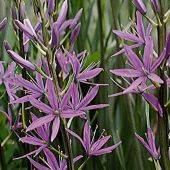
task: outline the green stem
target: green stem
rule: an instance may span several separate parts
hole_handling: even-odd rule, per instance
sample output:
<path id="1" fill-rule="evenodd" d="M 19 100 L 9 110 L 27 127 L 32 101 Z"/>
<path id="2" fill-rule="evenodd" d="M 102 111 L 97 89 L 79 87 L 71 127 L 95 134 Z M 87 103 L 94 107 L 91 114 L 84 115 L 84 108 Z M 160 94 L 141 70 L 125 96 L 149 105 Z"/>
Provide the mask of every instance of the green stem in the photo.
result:
<path id="1" fill-rule="evenodd" d="M 162 169 L 167 170 L 169 170 L 170 168 L 168 150 L 168 114 L 166 109 L 164 105 L 166 103 L 167 97 L 167 88 L 166 83 L 164 83 L 160 88 L 159 91 L 159 101 L 161 106 L 163 110 L 163 117 L 161 117 L 158 113 L 158 123 L 159 135 L 159 139 L 161 155 L 161 165 Z M 165 2 L 164 0 L 160 0 L 160 12 L 159 14 L 160 20 L 162 24 L 157 27 L 158 37 L 158 54 L 160 55 L 164 48 L 166 40 L 166 25 L 163 21 Z M 159 69 L 161 79 L 166 82 L 166 79 L 164 73 L 164 67 L 163 67 Z"/>

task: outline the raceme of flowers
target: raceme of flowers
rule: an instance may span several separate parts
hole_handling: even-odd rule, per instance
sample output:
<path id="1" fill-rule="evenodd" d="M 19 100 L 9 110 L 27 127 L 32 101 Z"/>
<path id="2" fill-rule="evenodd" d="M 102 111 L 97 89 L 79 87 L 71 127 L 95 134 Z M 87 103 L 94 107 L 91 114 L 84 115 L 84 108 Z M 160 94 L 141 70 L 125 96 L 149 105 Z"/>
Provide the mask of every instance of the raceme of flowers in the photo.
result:
<path id="1" fill-rule="evenodd" d="M 18 40 L 22 42 L 21 47 L 23 51 L 14 52 L 8 41 L 4 41 L 4 46 L 9 56 L 13 61 L 6 69 L 5 62 L 0 61 L 0 84 L 5 86 L 6 91 L 9 97 L 8 112 L 0 111 L 7 117 L 11 131 L 19 137 L 20 142 L 33 146 L 31 151 L 14 159 L 20 159 L 27 158 L 34 167 L 40 170 L 45 169 L 50 170 L 59 170 L 68 169 L 69 163 L 69 153 L 64 150 L 69 148 L 55 148 L 54 144 L 57 140 L 61 140 L 61 135 L 66 134 L 66 138 L 63 138 L 63 142 L 67 142 L 71 149 L 70 137 L 75 135 L 82 144 L 86 151 L 86 156 L 79 155 L 72 160 L 73 164 L 78 161 L 84 159 L 86 162 L 86 157 L 96 156 L 110 153 L 119 146 L 120 142 L 114 145 L 107 147 L 104 146 L 111 137 L 103 134 L 95 142 L 94 135 L 91 142 L 91 132 L 90 123 L 87 117 L 87 113 L 91 110 L 101 109 L 110 106 L 107 104 L 90 104 L 98 93 L 99 89 L 102 88 L 100 83 L 92 83 L 91 79 L 99 75 L 103 68 L 95 68 L 96 63 L 92 63 L 85 68 L 84 66 L 87 55 L 86 50 L 80 53 L 73 50 L 82 25 L 78 22 L 82 14 L 82 9 L 80 9 L 73 19 L 66 18 L 68 11 L 68 2 L 65 0 L 61 6 L 57 18 L 53 17 L 56 13 L 54 0 L 48 0 L 46 1 L 38 1 L 33 5 L 38 9 L 36 14 L 37 22 L 34 26 L 26 16 L 25 11 L 25 5 L 22 1 L 19 8 L 20 18 L 17 14 L 17 8 L 12 8 L 13 26 L 15 31 L 19 31 Z M 86 122 L 84 126 L 84 135 L 83 140 L 69 129 L 74 119 L 79 119 L 83 122 Z M 33 44 L 39 51 L 37 61 L 32 61 L 29 57 L 29 52 L 30 44 Z M 86 95 L 82 95 L 80 82 L 86 85 L 89 89 Z M 7 25 L 7 18 L 4 18 L 0 23 L 0 31 Z M 27 76 L 16 73 L 16 70 L 20 67 L 25 71 Z M 12 110 L 16 110 L 19 104 L 21 107 L 15 115 Z M 37 162 L 33 157 L 43 157 Z"/>
<path id="2" fill-rule="evenodd" d="M 93 62 L 86 66 L 87 51 L 85 50 L 79 53 L 75 50 L 75 44 L 81 28 L 80 20 L 83 10 L 78 11 L 74 18 L 68 18 L 68 1 L 66 0 L 56 8 L 55 0 L 39 0 L 33 2 L 35 10 L 36 23 L 31 22 L 26 16 L 25 11 L 25 5 L 22 1 L 19 8 L 12 7 L 12 21 L 15 33 L 18 39 L 20 46 L 19 51 L 14 51 L 8 41 L 4 41 L 4 48 L 13 62 L 6 67 L 5 62 L 0 61 L 0 85 L 4 85 L 5 91 L 9 97 L 9 103 L 7 107 L 7 111 L 0 111 L 6 116 L 11 132 L 16 134 L 20 142 L 27 144 L 33 149 L 29 152 L 14 159 L 20 159 L 27 158 L 34 167 L 39 170 L 60 170 L 73 169 L 74 165 L 78 160 L 82 163 L 79 169 L 83 168 L 84 166 L 91 157 L 110 153 L 120 145 L 122 141 L 106 146 L 111 137 L 104 132 L 96 139 L 96 131 L 90 125 L 88 114 L 93 110 L 109 107 L 107 103 L 94 104 L 92 103 L 102 86 L 102 82 L 93 83 L 92 79 L 98 76 L 103 70 L 102 68 L 96 68 L 97 64 Z M 124 80 L 127 85 L 125 87 L 121 84 L 113 80 L 116 85 L 121 88 L 121 92 L 110 95 L 110 97 L 122 95 L 131 93 L 141 95 L 146 102 L 155 109 L 161 117 L 165 116 L 156 92 L 163 84 L 170 88 L 170 80 L 166 71 L 165 76 L 168 80 L 163 80 L 159 74 L 159 69 L 163 66 L 168 67 L 170 63 L 169 55 L 170 33 L 168 35 L 165 47 L 158 56 L 152 36 L 152 31 L 154 27 L 159 25 L 159 15 L 154 21 L 146 16 L 148 10 L 142 0 L 134 0 L 133 2 L 136 8 L 136 22 L 132 24 L 132 32 L 116 30 L 112 30 L 115 35 L 124 40 L 123 48 L 114 55 L 120 61 L 122 56 L 126 57 L 126 63 L 125 68 L 112 69 L 110 72 Z M 146 141 L 135 132 L 135 136 L 146 149 L 152 158 L 157 161 L 161 158 L 160 147 L 156 147 L 155 135 L 149 125 L 147 128 Z M 75 156 L 72 152 L 73 138 L 77 139 L 81 144 L 84 149 L 84 155 Z M 75 118 L 82 122 L 83 136 L 71 128 Z M 161 9 L 157 0 L 150 0 L 155 15 Z M 38 51 L 36 61 L 31 57 L 29 52 L 30 46 L 34 46 Z M 3 31 L 7 23 L 7 17 L 0 21 L 0 31 Z M 81 87 L 82 84 L 89 88 L 86 94 L 82 94 Z M 144 16 L 149 22 L 145 30 L 143 22 Z M 17 68 L 22 68 L 22 74 L 18 74 Z M 56 147 L 59 141 L 65 145 Z M 13 114 L 14 110 L 18 112 Z"/>

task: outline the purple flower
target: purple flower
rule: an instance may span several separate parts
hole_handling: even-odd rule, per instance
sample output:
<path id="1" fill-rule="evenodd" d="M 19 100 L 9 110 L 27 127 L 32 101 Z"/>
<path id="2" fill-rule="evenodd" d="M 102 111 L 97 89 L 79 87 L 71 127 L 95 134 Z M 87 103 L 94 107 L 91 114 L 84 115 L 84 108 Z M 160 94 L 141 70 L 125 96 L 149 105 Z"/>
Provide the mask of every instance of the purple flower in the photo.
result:
<path id="1" fill-rule="evenodd" d="M 33 166 L 38 170 L 67 170 L 67 163 L 65 159 L 61 159 L 59 163 L 58 162 L 56 159 L 56 158 L 52 152 L 48 149 L 47 148 L 43 150 L 46 157 L 47 163 L 46 161 L 46 165 L 49 167 L 47 167 L 35 161 L 30 157 L 29 156 L 27 157 Z M 82 158 L 82 156 L 80 155 L 73 159 L 73 163 L 74 163 Z"/>
<path id="2" fill-rule="evenodd" d="M 11 50 L 7 50 L 7 52 L 13 61 L 14 61 L 18 64 L 19 64 L 25 68 L 31 71 L 35 71 L 36 68 L 35 68 L 34 64 L 33 64 L 30 62 L 24 59 L 19 55 L 13 51 Z"/>
<path id="3" fill-rule="evenodd" d="M 121 38 L 128 41 L 135 43 L 134 45 L 128 46 L 132 49 L 139 47 L 145 44 L 146 44 L 147 37 L 151 35 L 152 28 L 153 27 L 149 24 L 147 28 L 146 33 L 145 32 L 144 26 L 143 24 L 142 17 L 141 13 L 137 11 L 136 14 L 136 25 L 135 30 L 137 34 L 130 33 L 122 31 L 114 30 L 113 29 L 113 33 L 114 33 Z M 120 51 L 113 55 L 114 56 L 120 55 L 121 54 L 125 52 L 124 48 L 120 50 Z"/>
<path id="4" fill-rule="evenodd" d="M 72 93 L 71 98 L 71 102 L 70 100 L 69 105 L 70 109 L 72 109 L 79 112 L 83 112 L 84 117 L 86 115 L 85 112 L 85 111 L 95 109 L 104 108 L 110 106 L 107 104 L 101 104 L 93 105 L 89 105 L 93 99 L 94 99 L 98 92 L 99 88 L 99 86 L 98 85 L 90 89 L 86 95 L 86 96 L 81 99 L 80 96 L 78 88 L 79 87 L 75 84 L 74 83 L 72 87 L 71 91 L 72 89 L 71 95 Z"/>
<path id="5" fill-rule="evenodd" d="M 80 62 L 78 58 L 75 54 L 72 54 L 68 53 L 70 62 L 72 66 L 73 72 L 76 80 L 83 83 L 89 83 L 86 81 L 95 77 L 100 74 L 100 72 L 104 69 L 100 68 L 94 68 L 94 65 L 91 65 L 87 68 L 83 70 L 82 70 Z"/>
<path id="6" fill-rule="evenodd" d="M 1 21 L 0 22 L 0 31 L 2 31 L 2 28 L 3 30 L 6 25 L 7 23 L 7 18 L 6 17 Z"/>
<path id="7" fill-rule="evenodd" d="M 23 103 L 29 101 L 30 97 L 39 98 L 40 98 L 46 95 L 46 88 L 43 81 L 43 77 L 39 74 L 41 73 L 36 72 L 36 81 L 32 80 L 33 81 L 29 81 L 25 79 L 20 76 L 16 75 L 14 79 L 13 77 L 10 81 L 13 85 L 16 85 L 20 87 L 24 88 L 25 91 L 26 89 L 26 95 L 13 101 L 12 103 Z M 42 64 L 41 60 L 39 60 L 38 65 L 41 69 L 42 66 Z"/>
<path id="8" fill-rule="evenodd" d="M 118 143 L 109 147 L 107 147 L 103 148 L 104 145 L 108 142 L 111 137 L 112 136 L 103 136 L 102 134 L 96 142 L 94 140 L 94 136 L 91 141 L 91 128 L 88 122 L 89 121 L 87 121 L 84 126 L 83 139 L 80 138 L 77 134 L 72 131 L 68 129 L 66 129 L 68 133 L 69 133 L 80 141 L 85 150 L 88 157 L 92 156 L 96 156 L 110 153 L 122 143 L 120 142 Z"/>
<path id="9" fill-rule="evenodd" d="M 51 80 L 47 80 L 48 102 L 49 101 L 50 106 L 32 97 L 30 97 L 30 103 L 36 108 L 37 108 L 45 113 L 49 114 L 40 118 L 35 121 L 33 121 L 31 125 L 30 124 L 26 131 L 30 131 L 43 125 L 44 124 L 52 122 L 52 129 L 51 140 L 52 142 L 55 138 L 57 136 L 60 125 L 60 118 L 64 117 L 65 118 L 71 118 L 85 114 L 81 111 L 77 111 L 70 109 L 69 110 L 67 105 L 71 94 L 72 85 L 70 87 L 66 94 L 65 94 L 60 102 L 59 101 L 56 95 L 53 84 Z"/>
<path id="10" fill-rule="evenodd" d="M 165 48 L 162 53 L 156 61 L 153 61 L 153 39 L 152 41 L 151 37 L 148 37 L 144 51 L 143 62 L 139 59 L 139 57 L 128 47 L 125 48 L 125 52 L 128 59 L 132 68 L 128 69 L 119 69 L 111 70 L 112 73 L 119 76 L 127 77 L 132 78 L 136 78 L 133 82 L 128 88 L 124 90 L 124 93 L 128 92 L 134 89 L 140 85 L 142 83 L 147 83 L 145 82 L 149 79 L 154 85 L 156 84 L 163 83 L 163 81 L 159 76 L 154 73 L 156 70 L 160 65 L 164 59 L 165 58 L 166 50 Z"/>
<path id="11" fill-rule="evenodd" d="M 42 125 L 43 126 L 37 128 L 36 135 L 33 135 L 33 132 L 32 135 L 27 135 L 24 137 L 20 138 L 20 141 L 24 143 L 28 143 L 27 144 L 36 146 L 39 147 L 35 150 L 20 157 L 14 159 L 19 159 L 24 158 L 26 157 L 34 154 L 34 156 L 38 155 L 41 151 L 48 147 L 50 137 L 50 133 L 49 124 L 46 124 Z M 39 119 L 32 113 L 31 112 L 32 120 L 33 122 Z"/>
<path id="12" fill-rule="evenodd" d="M 160 159 L 160 148 L 156 149 L 155 142 L 155 138 L 154 136 L 151 128 L 148 128 L 147 130 L 147 134 L 146 139 L 147 137 L 147 144 L 144 140 L 144 139 L 137 134 L 135 132 L 135 134 L 137 138 L 146 149 L 150 154 L 152 157 L 152 158 L 156 159 Z"/>
<path id="13" fill-rule="evenodd" d="M 139 12 L 143 15 L 145 15 L 147 11 L 146 7 L 142 0 L 133 0 L 133 2 Z"/>

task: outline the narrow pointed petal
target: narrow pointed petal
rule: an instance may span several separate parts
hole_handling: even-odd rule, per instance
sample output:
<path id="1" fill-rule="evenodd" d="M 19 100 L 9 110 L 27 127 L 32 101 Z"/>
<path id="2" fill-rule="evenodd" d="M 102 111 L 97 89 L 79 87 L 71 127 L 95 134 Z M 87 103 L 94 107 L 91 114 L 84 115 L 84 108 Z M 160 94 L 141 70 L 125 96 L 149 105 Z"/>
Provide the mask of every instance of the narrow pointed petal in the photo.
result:
<path id="1" fill-rule="evenodd" d="M 50 104 L 53 109 L 53 110 L 57 110 L 58 108 L 58 101 L 55 91 L 54 86 L 52 80 L 47 80 L 47 84 L 48 98 Z"/>
<path id="2" fill-rule="evenodd" d="M 16 75 L 12 82 L 13 83 L 21 87 L 23 87 L 28 90 L 34 93 L 41 93 L 41 91 L 36 85 L 25 79 L 20 76 L 17 75 L 17 77 Z"/>
<path id="3" fill-rule="evenodd" d="M 79 99 L 79 93 L 78 86 L 74 83 L 73 82 L 72 95 L 72 102 L 75 109 L 78 105 Z"/>
<path id="4" fill-rule="evenodd" d="M 130 62 L 134 67 L 135 68 L 138 70 L 141 70 L 143 66 L 142 62 L 141 61 L 137 55 L 132 51 L 132 49 L 127 46 L 125 47 L 123 48 L 125 48 L 125 52 L 128 58 L 128 59 Z"/>
<path id="5" fill-rule="evenodd" d="M 0 22 L 0 30 L 1 32 L 3 28 L 4 29 L 7 23 L 7 18 L 6 17 L 1 21 Z"/>
<path id="6" fill-rule="evenodd" d="M 163 82 L 163 80 L 157 75 L 153 73 L 150 73 L 148 76 L 148 78 L 154 81 L 155 82 L 162 84 Z"/>
<path id="7" fill-rule="evenodd" d="M 71 63 L 74 74 L 77 75 L 79 72 L 80 74 L 80 63 L 77 57 L 72 55 L 68 53 L 70 62 Z"/>
<path id="8" fill-rule="evenodd" d="M 148 70 L 150 69 L 152 63 L 153 51 L 153 41 L 151 37 L 148 37 L 146 40 L 146 45 L 144 51 L 144 56 L 143 60 L 145 68 Z"/>
<path id="9" fill-rule="evenodd" d="M 35 71 L 35 67 L 34 64 L 33 64 L 30 62 L 24 59 L 16 53 L 14 51 L 8 50 L 7 52 L 13 61 L 14 61 L 18 64 L 19 64 L 25 68 L 31 71 Z"/>
<path id="10" fill-rule="evenodd" d="M 63 23 L 65 21 L 68 9 L 68 4 L 67 0 L 65 0 L 63 4 L 59 13 L 58 19 L 57 20 L 59 28 Z"/>
<path id="11" fill-rule="evenodd" d="M 22 137 L 20 140 L 24 143 L 26 143 L 31 145 L 35 145 L 42 146 L 43 145 L 42 140 L 39 139 L 35 137 L 29 136 L 25 136 L 27 137 Z"/>
<path id="12" fill-rule="evenodd" d="M 98 104 L 96 105 L 91 105 L 81 108 L 85 111 L 97 109 L 100 109 L 111 106 L 108 104 Z"/>
<path id="13" fill-rule="evenodd" d="M 81 142 L 82 146 L 86 149 L 86 148 L 82 139 L 75 133 L 67 128 L 66 127 L 66 131 L 72 136 L 76 138 Z"/>
<path id="14" fill-rule="evenodd" d="M 102 71 L 104 70 L 101 68 L 95 68 L 95 69 L 84 71 L 83 73 L 79 73 L 77 76 L 77 80 L 82 81 L 80 80 L 84 81 L 83 80 L 85 81 L 93 78 L 100 74 L 101 70 Z"/>
<path id="15" fill-rule="evenodd" d="M 27 157 L 31 163 L 36 169 L 37 167 L 37 170 L 50 170 L 50 168 L 48 168 L 33 160 L 31 157 L 27 156 Z"/>
<path id="16" fill-rule="evenodd" d="M 113 34 L 114 33 L 121 38 L 129 41 L 140 43 L 144 43 L 145 42 L 141 39 L 143 38 L 139 38 L 133 34 L 129 33 L 121 32 L 123 31 L 113 30 Z"/>
<path id="17" fill-rule="evenodd" d="M 97 151 L 93 152 L 92 156 L 93 155 L 97 155 L 96 156 L 110 153 L 119 146 L 122 142 L 120 142 L 116 144 L 109 147 L 107 147 L 103 149 L 101 149 Z"/>
<path id="18" fill-rule="evenodd" d="M 136 132 L 135 135 L 136 137 L 139 141 L 146 149 L 151 155 L 154 155 L 153 151 L 152 151 L 148 145 L 141 136 L 139 136 Z"/>
<path id="19" fill-rule="evenodd" d="M 119 76 L 128 77 L 132 77 L 130 78 L 135 77 L 140 77 L 142 74 L 140 71 L 132 69 L 117 69 L 113 70 L 110 70 L 111 73 Z"/>
<path id="20" fill-rule="evenodd" d="M 151 104 L 154 109 L 159 112 L 160 116 L 163 117 L 163 111 L 160 104 L 158 100 L 155 96 L 151 95 L 152 94 L 143 93 L 142 96 L 143 96 L 145 100 L 149 102 L 149 104 Z"/>
<path id="21" fill-rule="evenodd" d="M 64 109 L 64 107 L 68 104 L 70 97 L 71 99 L 73 85 L 72 83 L 69 88 L 63 97 L 62 101 L 60 103 L 60 109 Z"/>
<path id="22" fill-rule="evenodd" d="M 67 109 L 69 110 L 63 111 L 61 113 L 61 117 L 66 118 L 74 118 L 75 117 L 84 115 L 86 113 L 83 111 L 78 111 L 80 110 L 77 111 L 71 110 Z"/>
<path id="23" fill-rule="evenodd" d="M 44 113 L 53 114 L 54 110 L 52 108 L 38 100 L 32 97 L 30 97 L 30 103 L 36 108 L 44 112 Z"/>
<path id="24" fill-rule="evenodd" d="M 112 55 L 112 57 L 118 56 L 119 55 L 125 53 L 125 49 L 123 47 L 121 50 Z M 143 45 L 143 43 L 139 43 L 129 46 L 129 48 L 134 49 L 139 47 Z"/>
<path id="25" fill-rule="evenodd" d="M 60 117 L 58 116 L 57 115 L 53 121 L 52 128 L 51 141 L 53 142 L 57 135 L 59 130 L 60 124 Z"/>
<path id="26" fill-rule="evenodd" d="M 155 61 L 151 67 L 151 72 L 154 72 L 161 64 L 165 58 L 166 54 L 166 49 L 165 47 L 163 51 L 157 60 Z"/>
<path id="27" fill-rule="evenodd" d="M 96 86 L 92 88 L 82 100 L 79 105 L 78 108 L 82 108 L 85 107 L 94 99 L 98 92 L 99 88 L 99 86 Z"/>
<path id="28" fill-rule="evenodd" d="M 137 11 L 136 14 L 137 23 L 136 27 L 137 31 L 142 39 L 145 40 L 145 32 L 143 23 L 142 18 L 142 17 L 141 13 Z"/>
<path id="29" fill-rule="evenodd" d="M 140 77 L 134 81 L 128 88 L 123 91 L 123 95 L 124 93 L 128 93 L 132 90 L 136 89 L 142 82 L 143 80 L 144 82 L 144 77 Z"/>
<path id="30" fill-rule="evenodd" d="M 56 116 L 52 115 L 46 115 L 48 116 L 44 116 L 42 117 L 37 119 L 36 121 L 32 122 L 32 124 L 30 124 L 26 130 L 27 132 L 39 127 L 47 123 L 51 122 L 54 118 Z"/>
<path id="31" fill-rule="evenodd" d="M 52 170 L 59 170 L 59 166 L 57 161 L 54 155 L 49 149 L 46 148 L 43 150 L 45 155 L 46 155 L 47 161 L 49 165 Z"/>
<path id="32" fill-rule="evenodd" d="M 157 151 L 155 145 L 155 139 L 151 128 L 148 128 L 147 131 L 147 136 L 149 145 L 152 151 L 156 153 Z"/>
<path id="33" fill-rule="evenodd" d="M 100 148 L 105 145 L 111 137 L 112 136 L 107 136 L 103 137 L 95 142 L 92 146 L 91 148 L 95 151 L 93 152 L 100 150 L 98 149 L 102 149 Z"/>
<path id="34" fill-rule="evenodd" d="M 83 137 L 84 144 L 86 149 L 86 152 L 89 156 L 90 152 L 91 142 L 90 136 L 91 138 L 90 134 L 91 136 L 91 128 L 89 123 L 88 122 L 87 120 L 84 126 Z"/>

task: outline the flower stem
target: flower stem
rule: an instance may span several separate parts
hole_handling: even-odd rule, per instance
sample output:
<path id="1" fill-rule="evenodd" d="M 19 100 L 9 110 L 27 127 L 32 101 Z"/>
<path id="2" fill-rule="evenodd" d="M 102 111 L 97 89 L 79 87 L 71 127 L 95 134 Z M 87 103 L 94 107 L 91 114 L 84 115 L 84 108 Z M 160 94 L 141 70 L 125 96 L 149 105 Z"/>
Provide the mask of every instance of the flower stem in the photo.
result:
<path id="1" fill-rule="evenodd" d="M 168 152 L 168 114 L 166 109 L 164 105 L 166 101 L 167 97 L 167 88 L 166 83 L 165 83 L 160 87 L 159 92 L 159 101 L 163 110 L 163 117 L 161 117 L 158 113 L 158 123 L 159 135 L 159 139 L 161 155 L 161 165 L 162 169 L 167 170 L 169 170 L 170 168 Z M 164 48 L 166 40 L 166 25 L 163 21 L 165 3 L 166 2 L 161 0 L 159 1 L 160 5 L 160 12 L 159 14 L 160 20 L 162 24 L 157 27 L 158 37 L 158 51 L 159 55 L 160 55 Z M 164 75 L 164 67 L 163 67 L 159 69 L 160 75 L 160 76 L 164 82 L 166 82 L 166 79 Z"/>

